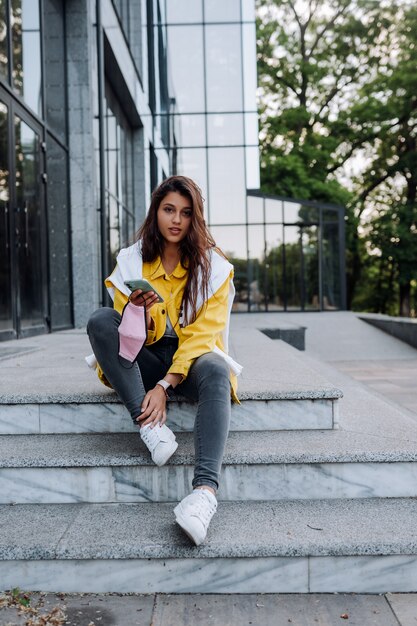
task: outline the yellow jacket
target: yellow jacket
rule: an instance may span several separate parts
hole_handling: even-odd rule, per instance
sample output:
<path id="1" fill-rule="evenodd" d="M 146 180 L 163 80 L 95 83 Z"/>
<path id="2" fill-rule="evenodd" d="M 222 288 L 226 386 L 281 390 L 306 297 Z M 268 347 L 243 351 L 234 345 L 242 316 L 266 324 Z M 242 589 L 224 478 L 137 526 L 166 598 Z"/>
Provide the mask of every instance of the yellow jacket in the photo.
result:
<path id="1" fill-rule="evenodd" d="M 153 262 L 142 264 L 141 276 L 149 281 L 163 298 L 164 302 L 155 304 L 151 309 L 151 316 L 153 321 L 152 330 L 148 330 L 146 346 L 159 340 L 165 334 L 167 314 L 178 337 L 178 348 L 174 355 L 172 364 L 166 373 L 182 374 L 184 380 L 187 375 L 192 364 L 196 358 L 216 348 L 227 352 L 227 346 L 224 341 L 225 329 L 228 325 L 230 306 L 230 285 L 233 278 L 233 269 L 231 269 L 228 277 L 200 308 L 195 321 L 185 326 L 180 326 L 179 319 L 183 293 L 187 278 L 187 271 L 179 263 L 171 274 L 167 275 L 164 269 L 160 257 Z M 112 274 L 106 279 L 105 283 L 113 297 L 115 309 L 121 314 L 129 296 L 121 291 L 120 278 L 116 277 L 120 271 L 117 266 Z M 235 374 L 231 371 L 230 376 L 232 398 L 235 402 L 239 402 L 236 394 L 237 386 L 237 380 Z M 109 384 L 98 366 L 99 379 L 105 384 Z M 139 273 L 128 278 L 139 278 Z"/>

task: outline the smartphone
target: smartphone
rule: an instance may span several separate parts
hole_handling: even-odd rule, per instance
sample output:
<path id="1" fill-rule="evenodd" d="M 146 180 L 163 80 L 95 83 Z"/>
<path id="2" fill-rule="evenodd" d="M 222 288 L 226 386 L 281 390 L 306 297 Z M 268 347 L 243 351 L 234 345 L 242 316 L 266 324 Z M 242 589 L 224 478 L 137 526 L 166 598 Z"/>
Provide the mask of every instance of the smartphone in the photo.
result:
<path id="1" fill-rule="evenodd" d="M 152 285 L 145 279 L 130 279 L 123 282 L 132 292 L 141 289 L 144 293 L 152 291 L 158 296 L 158 302 L 163 302 L 164 300 Z"/>

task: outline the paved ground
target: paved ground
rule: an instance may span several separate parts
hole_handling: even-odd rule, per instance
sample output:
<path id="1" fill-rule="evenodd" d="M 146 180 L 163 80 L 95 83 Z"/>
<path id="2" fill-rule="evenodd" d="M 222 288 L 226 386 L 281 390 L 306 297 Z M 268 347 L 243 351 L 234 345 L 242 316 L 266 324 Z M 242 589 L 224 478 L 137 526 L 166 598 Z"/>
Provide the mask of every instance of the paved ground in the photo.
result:
<path id="1" fill-rule="evenodd" d="M 70 626 L 194 626 L 198 624 L 202 626 L 332 626 L 345 623 L 351 626 L 415 626 L 417 622 L 417 594 L 354 595 L 348 594 L 301 594 L 205 595 L 201 594 L 179 595 L 80 595 L 30 594 L 30 606 L 33 610 L 27 609 L 22 614 L 17 607 L 0 609 L 0 624 L 9 626 L 40 625 L 50 624 L 56 626 L 63 624 Z"/>
<path id="2" fill-rule="evenodd" d="M 416 349 L 359 319 L 351 312 L 334 312 L 329 313 L 306 313 L 282 314 L 283 320 L 306 327 L 306 352 L 328 363 L 355 379 L 363 383 L 395 404 L 407 410 L 417 418 L 417 353 Z"/>
<path id="3" fill-rule="evenodd" d="M 67 624 L 71 626 L 192 626 L 196 624 L 219 626 L 289 626 L 332 626 L 345 623 L 358 626 L 417 626 L 417 594 L 356 595 L 352 594 L 199 595 L 77 595 L 31 594 L 30 605 L 36 610 L 19 614 L 20 603 L 9 607 L 10 599 L 0 599 L 0 626 L 39 626 Z M 270 327 L 282 320 L 307 327 L 306 342 L 307 353 L 328 363 L 409 411 L 417 420 L 417 350 L 361 321 L 353 313 L 337 313 L 283 314 L 263 316 L 257 314 L 250 317 L 255 327 L 264 327 L 266 318 Z M 0 347 L 0 359 L 8 359 L 7 350 L 24 349 L 25 342 L 8 342 Z M 41 337 L 31 342 L 37 344 Z"/>

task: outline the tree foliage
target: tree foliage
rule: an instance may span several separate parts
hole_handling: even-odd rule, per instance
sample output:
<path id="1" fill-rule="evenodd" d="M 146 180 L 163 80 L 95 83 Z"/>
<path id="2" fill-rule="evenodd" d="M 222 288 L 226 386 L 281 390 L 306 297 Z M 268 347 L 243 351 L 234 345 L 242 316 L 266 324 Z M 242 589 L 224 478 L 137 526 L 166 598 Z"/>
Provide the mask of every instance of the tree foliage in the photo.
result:
<path id="1" fill-rule="evenodd" d="M 396 312 L 410 314 L 413 281 L 417 280 L 416 263 L 416 211 L 417 169 L 416 164 L 417 54 L 417 8 L 404 0 L 391 2 L 367 0 L 258 0 L 258 62 L 261 126 L 261 173 L 263 190 L 276 194 L 343 204 L 347 210 L 347 247 L 348 303 L 368 309 L 393 312 L 396 298 Z"/>

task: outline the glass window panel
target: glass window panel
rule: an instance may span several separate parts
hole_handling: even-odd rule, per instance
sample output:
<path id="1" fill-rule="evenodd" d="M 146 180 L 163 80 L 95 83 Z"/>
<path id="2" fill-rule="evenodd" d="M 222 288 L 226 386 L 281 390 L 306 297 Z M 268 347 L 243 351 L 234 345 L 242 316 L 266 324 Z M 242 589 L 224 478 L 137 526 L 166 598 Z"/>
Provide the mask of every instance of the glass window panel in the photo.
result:
<path id="1" fill-rule="evenodd" d="M 275 200 L 266 198 L 265 203 L 265 219 L 266 223 L 271 223 L 275 222 L 282 223 L 282 200 Z"/>
<path id="2" fill-rule="evenodd" d="M 202 190 L 203 198 L 207 199 L 207 153 L 206 149 L 193 148 L 179 150 L 178 155 L 177 174 L 188 176 L 196 182 Z M 206 220 L 207 218 L 207 200 L 205 201 L 205 208 Z"/>
<path id="3" fill-rule="evenodd" d="M 13 52 L 13 85 L 17 92 L 23 97 L 25 101 L 38 115 L 42 115 L 41 76 L 41 51 L 39 21 L 39 0 L 12 0 L 12 30 Z"/>
<path id="4" fill-rule="evenodd" d="M 206 22 L 221 22 L 240 21 L 241 15 L 240 0 L 204 0 L 204 18 Z"/>
<path id="5" fill-rule="evenodd" d="M 23 329 L 44 323 L 43 315 L 42 270 L 42 254 L 43 250 L 42 231 L 42 207 L 40 183 L 40 160 L 39 135 L 16 115 L 15 122 L 16 212 L 16 222 L 19 246 L 18 251 L 20 307 L 20 318 Z"/>
<path id="6" fill-rule="evenodd" d="M 327 222 L 338 222 L 339 216 L 339 210 L 335 209 L 323 209 L 322 212 L 322 219 Z"/>
<path id="7" fill-rule="evenodd" d="M 169 0 L 166 2 L 167 20 L 168 24 L 183 23 L 200 23 L 203 21 L 202 4 L 202 0 Z"/>
<path id="8" fill-rule="evenodd" d="M 274 311 L 283 310 L 285 302 L 284 285 L 284 274 L 283 270 L 284 264 L 283 233 L 283 229 L 282 225 L 266 225 L 265 255 L 264 264 L 264 292 L 266 296 L 267 310 Z"/>
<path id="9" fill-rule="evenodd" d="M 248 311 L 261 311 L 265 310 L 265 294 L 264 290 L 265 280 L 265 235 L 264 226 L 258 225 L 248 227 Z"/>
<path id="10" fill-rule="evenodd" d="M 246 185 L 247 189 L 260 189 L 260 169 L 259 152 L 259 148 L 255 147 L 249 147 L 245 149 L 246 167 Z"/>
<path id="11" fill-rule="evenodd" d="M 44 78 L 45 84 L 46 118 L 49 125 L 62 141 L 66 142 L 66 101 L 65 70 L 65 43 L 64 20 L 64 4 L 59 0 L 44 0 L 43 4 L 44 18 L 43 38 L 44 44 L 44 65 L 45 69 Z"/>
<path id="12" fill-rule="evenodd" d="M 243 118 L 242 114 L 210 114 L 207 116 L 208 128 L 208 146 L 224 146 L 243 145 L 244 143 L 243 132 Z"/>
<path id="13" fill-rule="evenodd" d="M 246 223 L 246 200 L 245 177 L 244 148 L 208 148 L 209 160 L 209 214 L 210 224 L 223 224 Z"/>
<path id="14" fill-rule="evenodd" d="M 121 247 L 120 242 L 120 233 L 119 210 L 119 206 L 117 200 L 112 196 L 108 194 L 107 197 L 108 212 L 109 222 L 109 233 L 110 255 L 113 264 L 114 266 L 117 254 Z"/>
<path id="15" fill-rule="evenodd" d="M 51 297 L 51 325 L 53 330 L 70 326 L 72 322 L 71 313 L 71 290 L 70 275 L 71 271 L 70 248 L 70 230 L 68 196 L 67 163 L 67 153 L 48 133 L 47 138 L 48 202 L 49 262 L 49 277 Z"/>
<path id="16" fill-rule="evenodd" d="M 207 90 L 207 111 L 212 112 L 241 111 L 243 106 L 242 97 L 242 70 L 240 25 L 217 25 L 206 27 L 206 68 Z"/>
<path id="17" fill-rule="evenodd" d="M 0 0 L 0 76 L 7 80 L 8 78 L 8 44 L 7 11 L 7 4 L 6 0 Z"/>
<path id="18" fill-rule="evenodd" d="M 304 308 L 307 310 L 320 310 L 319 275 L 318 242 L 318 230 L 317 226 L 310 226 L 302 229 L 303 274 L 303 290 Z"/>
<path id="19" fill-rule="evenodd" d="M 169 26 L 168 31 L 168 46 L 167 55 L 169 59 L 176 59 L 170 66 L 173 88 L 173 95 L 176 99 L 176 111 L 181 113 L 186 112 L 203 113 L 206 109 L 205 103 L 204 82 L 203 33 L 203 26 Z"/>
<path id="20" fill-rule="evenodd" d="M 300 215 L 302 207 L 300 204 L 292 202 L 285 201 L 283 202 L 284 214 L 284 223 L 297 223 L 301 221 L 301 217 Z"/>
<path id="21" fill-rule="evenodd" d="M 308 223 L 319 223 L 319 208 L 317 207 L 302 205 L 300 211 L 300 217 L 303 222 Z"/>
<path id="22" fill-rule="evenodd" d="M 248 223 L 264 223 L 263 204 L 263 198 L 254 196 L 247 196 L 248 210 Z"/>
<path id="23" fill-rule="evenodd" d="M 340 242 L 339 237 L 338 223 L 329 224 L 325 223 L 322 227 L 322 255 L 323 297 L 323 310 L 334 310 L 341 308 L 340 260 L 339 251 Z"/>
<path id="24" fill-rule="evenodd" d="M 284 219 L 285 223 L 292 223 L 307 222 L 318 223 L 319 219 L 319 208 L 288 201 L 284 201 Z"/>
<path id="25" fill-rule="evenodd" d="M 105 151 L 106 165 L 106 179 L 108 231 L 108 251 L 109 265 L 113 266 L 118 249 L 129 242 L 133 235 L 134 223 L 130 216 L 133 216 L 134 209 L 133 154 L 133 133 L 121 108 L 120 104 L 109 83 L 105 84 L 105 95 L 107 104 L 106 115 Z"/>
<path id="26" fill-rule="evenodd" d="M 245 142 L 246 146 L 252 145 L 258 148 L 259 143 L 258 132 L 258 113 L 244 113 L 245 133 Z"/>
<path id="27" fill-rule="evenodd" d="M 301 310 L 301 295 L 302 273 L 300 231 L 297 226 L 284 226 L 285 248 L 285 286 L 286 310 Z"/>
<path id="28" fill-rule="evenodd" d="M 255 19 L 255 4 L 254 0 L 241 0 L 242 20 L 243 21 L 254 21 Z"/>
<path id="29" fill-rule="evenodd" d="M 192 115 L 188 115 L 184 114 L 175 118 L 180 121 L 180 127 L 179 134 L 176 135 L 178 147 L 206 147 L 205 115 L 196 114 Z"/>
<path id="30" fill-rule="evenodd" d="M 11 285 L 10 248 L 10 233 L 9 192 L 9 169 L 8 116 L 8 108 L 4 103 L 0 101 L 0 292 L 2 296 L 0 299 L 0 331 L 8 330 L 12 330 L 13 326 L 12 314 Z"/>
<path id="31" fill-rule="evenodd" d="M 257 83 L 257 66 L 256 43 L 256 30 L 254 22 L 253 24 L 243 24 L 242 27 L 243 64 L 244 86 L 244 109 L 250 111 L 257 111 L 256 95 Z"/>
<path id="32" fill-rule="evenodd" d="M 234 266 L 234 282 L 236 293 L 233 305 L 233 311 L 248 311 L 247 259 L 246 242 L 246 226 L 226 226 L 224 227 L 212 227 L 210 230 L 217 244 L 227 256 L 229 260 Z"/>

